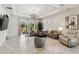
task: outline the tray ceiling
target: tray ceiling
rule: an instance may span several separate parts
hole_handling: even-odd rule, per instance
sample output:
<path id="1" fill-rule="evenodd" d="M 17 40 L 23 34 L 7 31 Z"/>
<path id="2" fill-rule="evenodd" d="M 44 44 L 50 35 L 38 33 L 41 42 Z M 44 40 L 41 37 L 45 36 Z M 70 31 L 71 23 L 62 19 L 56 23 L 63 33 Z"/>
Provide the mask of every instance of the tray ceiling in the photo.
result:
<path id="1" fill-rule="evenodd" d="M 14 5 L 10 4 L 4 4 L 3 6 L 7 8 L 8 7 L 10 10 L 12 7 L 12 12 L 16 15 L 28 17 L 30 17 L 31 14 L 37 14 L 38 17 L 40 17 L 44 16 L 48 14 L 50 14 L 58 10 L 66 8 L 71 8 L 78 5 L 74 4 L 72 5 L 66 4 L 68 5 L 64 4 L 66 5 L 62 4 L 12 4 Z M 9 7 L 10 7 L 11 8 L 9 8 Z"/>

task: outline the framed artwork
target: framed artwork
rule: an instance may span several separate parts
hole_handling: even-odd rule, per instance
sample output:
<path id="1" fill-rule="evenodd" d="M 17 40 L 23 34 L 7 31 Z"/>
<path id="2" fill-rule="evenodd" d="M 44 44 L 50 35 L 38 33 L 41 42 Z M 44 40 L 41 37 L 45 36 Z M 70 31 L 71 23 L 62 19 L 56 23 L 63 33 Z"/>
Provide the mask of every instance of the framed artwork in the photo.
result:
<path id="1" fill-rule="evenodd" d="M 65 26 L 68 30 L 69 29 L 75 30 L 79 28 L 78 25 L 79 20 L 78 19 L 78 15 L 71 15 L 73 16 L 69 16 L 65 18 Z"/>

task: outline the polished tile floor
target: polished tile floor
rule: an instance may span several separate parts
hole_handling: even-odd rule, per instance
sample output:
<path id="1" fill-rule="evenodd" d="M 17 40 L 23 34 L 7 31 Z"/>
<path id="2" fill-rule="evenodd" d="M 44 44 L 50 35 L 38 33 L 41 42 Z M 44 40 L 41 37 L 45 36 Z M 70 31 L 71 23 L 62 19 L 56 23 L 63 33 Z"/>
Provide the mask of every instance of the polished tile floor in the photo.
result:
<path id="1" fill-rule="evenodd" d="M 6 41 L 0 48 L 0 54 L 70 54 L 74 53 L 78 54 L 79 52 L 79 46 L 73 48 L 69 48 L 65 46 L 60 43 L 59 42 L 59 41 L 54 39 L 46 38 L 46 43 L 44 48 L 35 48 L 34 43 L 34 37 L 28 37 L 24 35 L 19 36 L 11 37 L 10 39 L 6 40 Z"/>

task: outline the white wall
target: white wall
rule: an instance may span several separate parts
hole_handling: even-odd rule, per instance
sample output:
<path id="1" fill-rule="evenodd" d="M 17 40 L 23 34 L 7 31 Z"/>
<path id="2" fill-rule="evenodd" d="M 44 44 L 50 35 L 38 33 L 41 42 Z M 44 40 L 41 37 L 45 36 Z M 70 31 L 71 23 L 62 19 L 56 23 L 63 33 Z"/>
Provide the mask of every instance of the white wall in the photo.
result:
<path id="1" fill-rule="evenodd" d="M 8 9 L 3 6 L 5 10 L 9 17 L 9 22 L 8 26 L 7 37 L 15 36 L 18 35 L 18 20 L 19 20 L 17 16 L 14 16 L 13 11 L 12 9 Z"/>
<path id="2" fill-rule="evenodd" d="M 17 17 L 10 13 L 13 11 L 9 11 L 6 9 L 1 5 L 0 6 L 0 14 L 5 15 L 3 14 L 8 14 L 9 18 L 9 20 L 8 29 L 3 31 L 0 31 L 0 45 L 2 45 L 5 41 L 7 36 L 8 37 L 18 35 L 18 17 Z"/>
<path id="3" fill-rule="evenodd" d="M 53 16 L 49 17 L 47 17 L 42 20 L 42 21 L 44 25 L 44 30 L 56 30 L 57 29 L 59 24 L 58 23 L 57 21 L 59 21 Z M 57 24 L 56 25 L 56 23 L 57 23 Z"/>
<path id="4" fill-rule="evenodd" d="M 2 30 L 4 31 L 0 31 L 0 46 L 5 42 L 7 33 L 7 30 Z M 6 12 L 2 6 L 0 4 L 0 14 L 4 15 L 5 13 L 6 15 Z"/>
<path id="5" fill-rule="evenodd" d="M 43 19 L 43 21 L 48 22 L 50 22 L 49 25 L 46 23 L 44 24 L 45 28 L 43 29 L 47 29 L 54 30 L 52 29 L 58 30 L 59 27 L 63 27 L 64 32 L 66 30 L 65 27 L 65 17 L 72 15 L 79 14 L 79 8 L 75 8 L 73 9 L 67 9 L 58 13 L 54 14 Z M 51 24 L 51 22 L 52 22 L 52 23 Z"/>
<path id="6" fill-rule="evenodd" d="M 18 35 L 18 17 L 11 15 L 10 14 L 9 18 L 8 31 L 8 35 L 7 36 L 9 37 Z"/>
<path id="7" fill-rule="evenodd" d="M 4 31 L 0 31 L 0 46 L 5 42 L 7 33 L 7 30 L 2 30 Z"/>
<path id="8" fill-rule="evenodd" d="M 0 14 L 3 14 L 1 15 L 6 14 L 6 12 L 2 6 L 0 4 Z"/>

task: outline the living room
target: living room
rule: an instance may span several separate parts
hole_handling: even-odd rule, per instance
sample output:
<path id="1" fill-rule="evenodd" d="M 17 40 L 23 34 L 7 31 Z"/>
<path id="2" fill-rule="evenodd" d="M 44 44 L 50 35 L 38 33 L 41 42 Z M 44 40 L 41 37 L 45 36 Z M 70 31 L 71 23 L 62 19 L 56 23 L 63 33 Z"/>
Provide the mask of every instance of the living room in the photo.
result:
<path id="1" fill-rule="evenodd" d="M 79 30 L 78 32 L 79 26 L 78 22 L 79 18 L 78 20 L 79 12 L 79 5 L 77 4 L 2 4 L 0 5 L 1 11 L 0 9 L 1 15 L 1 17 L 5 15 L 4 19 L 6 19 L 5 23 L 4 21 L 2 26 L 1 24 L 0 27 L 1 25 L 0 30 L 1 35 L 0 42 L 0 53 L 5 54 L 63 54 L 65 53 L 70 54 L 75 53 L 75 54 L 79 53 Z M 3 26 L 6 24 L 7 24 L 7 26 Z M 2 21 L 2 18 L 1 19 Z M 9 23 L 6 23 L 7 22 Z"/>

